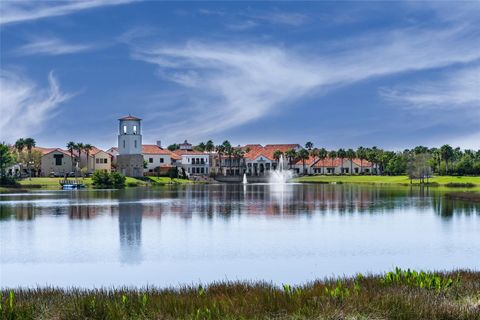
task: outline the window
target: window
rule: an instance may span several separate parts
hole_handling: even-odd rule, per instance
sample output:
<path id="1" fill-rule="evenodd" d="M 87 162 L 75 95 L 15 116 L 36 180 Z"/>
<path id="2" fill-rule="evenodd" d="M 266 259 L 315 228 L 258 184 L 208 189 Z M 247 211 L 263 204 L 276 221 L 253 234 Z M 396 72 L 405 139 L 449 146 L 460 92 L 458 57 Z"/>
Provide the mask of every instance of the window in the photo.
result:
<path id="1" fill-rule="evenodd" d="M 107 164 L 108 163 L 108 159 L 106 158 L 102 160 L 104 160 L 104 162 L 102 163 Z"/>
<path id="2" fill-rule="evenodd" d="M 134 140 L 134 147 L 136 150 L 137 146 L 137 140 Z"/>
<path id="3" fill-rule="evenodd" d="M 127 147 L 126 146 L 125 140 L 123 140 L 123 148 Z"/>
<path id="4" fill-rule="evenodd" d="M 95 159 L 95 163 L 98 164 L 100 159 Z"/>
<path id="5" fill-rule="evenodd" d="M 149 158 L 149 163 L 153 163 L 153 158 Z"/>
<path id="6" fill-rule="evenodd" d="M 137 134 L 137 127 L 135 124 L 133 127 L 133 134 Z"/>
<path id="7" fill-rule="evenodd" d="M 61 166 L 62 164 L 63 155 L 56 154 L 58 155 L 54 155 L 55 161 L 55 165 L 57 166 Z"/>
<path id="8" fill-rule="evenodd" d="M 164 158 L 160 158 L 160 163 L 164 163 Z"/>
<path id="9" fill-rule="evenodd" d="M 123 127 L 123 133 L 126 134 L 127 132 L 127 127 L 125 124 Z"/>

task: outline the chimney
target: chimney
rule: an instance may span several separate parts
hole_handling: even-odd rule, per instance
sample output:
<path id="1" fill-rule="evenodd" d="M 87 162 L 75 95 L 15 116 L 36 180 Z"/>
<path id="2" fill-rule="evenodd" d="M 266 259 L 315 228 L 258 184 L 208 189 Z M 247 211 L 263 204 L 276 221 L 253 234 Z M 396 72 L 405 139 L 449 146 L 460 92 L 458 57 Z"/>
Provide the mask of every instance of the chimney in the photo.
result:
<path id="1" fill-rule="evenodd" d="M 161 148 L 161 140 L 157 140 L 156 143 L 157 146 Z"/>

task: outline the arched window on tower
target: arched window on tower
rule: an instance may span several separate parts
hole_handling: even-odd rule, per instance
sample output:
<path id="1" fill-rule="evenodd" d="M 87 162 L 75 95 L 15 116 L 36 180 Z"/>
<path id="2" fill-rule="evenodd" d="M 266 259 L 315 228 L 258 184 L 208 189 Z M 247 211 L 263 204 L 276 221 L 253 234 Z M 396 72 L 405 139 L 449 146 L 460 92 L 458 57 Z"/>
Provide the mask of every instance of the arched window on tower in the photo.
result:
<path id="1" fill-rule="evenodd" d="M 137 127 L 135 124 L 133 127 L 133 134 L 135 134 L 136 136 L 137 132 Z"/>
<path id="2" fill-rule="evenodd" d="M 127 132 L 127 127 L 125 124 L 123 127 L 123 134 L 126 134 Z"/>
<path id="3" fill-rule="evenodd" d="M 136 150 L 137 146 L 137 140 L 134 140 L 134 147 Z"/>

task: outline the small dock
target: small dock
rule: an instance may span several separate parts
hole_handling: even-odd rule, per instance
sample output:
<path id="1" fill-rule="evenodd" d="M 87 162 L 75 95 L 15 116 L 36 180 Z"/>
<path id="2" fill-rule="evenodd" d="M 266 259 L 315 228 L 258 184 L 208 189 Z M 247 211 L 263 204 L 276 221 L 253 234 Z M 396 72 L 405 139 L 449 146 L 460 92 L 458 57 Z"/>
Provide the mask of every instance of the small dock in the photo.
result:
<path id="1" fill-rule="evenodd" d="M 80 181 L 76 179 L 74 180 L 65 179 L 59 181 L 60 184 L 62 189 L 67 190 L 80 189 L 85 188 L 85 185 Z"/>

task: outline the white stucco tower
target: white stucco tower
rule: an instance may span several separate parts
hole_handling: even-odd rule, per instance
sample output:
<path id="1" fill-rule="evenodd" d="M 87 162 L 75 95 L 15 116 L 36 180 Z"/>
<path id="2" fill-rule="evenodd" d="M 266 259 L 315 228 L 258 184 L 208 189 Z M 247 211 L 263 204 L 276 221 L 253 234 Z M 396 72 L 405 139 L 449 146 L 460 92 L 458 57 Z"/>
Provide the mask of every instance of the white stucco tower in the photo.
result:
<path id="1" fill-rule="evenodd" d="M 143 176 L 143 163 L 142 146 L 141 123 L 141 119 L 129 115 L 119 119 L 118 151 L 119 153 L 117 157 L 117 165 L 118 171 L 126 176 L 135 177 L 139 177 Z"/>

